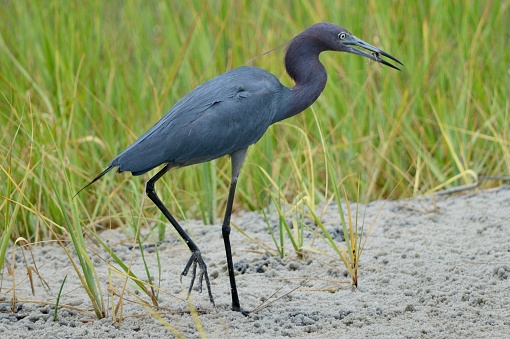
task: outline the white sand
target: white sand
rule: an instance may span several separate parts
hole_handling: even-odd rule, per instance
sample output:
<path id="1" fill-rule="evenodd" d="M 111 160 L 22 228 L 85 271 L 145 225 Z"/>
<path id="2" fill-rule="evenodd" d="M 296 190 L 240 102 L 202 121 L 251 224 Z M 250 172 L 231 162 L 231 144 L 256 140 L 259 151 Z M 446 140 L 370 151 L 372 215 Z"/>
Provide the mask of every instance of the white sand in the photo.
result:
<path id="1" fill-rule="evenodd" d="M 300 260 L 291 254 L 283 260 L 265 255 L 261 249 L 234 230 L 232 236 L 235 263 L 243 262 L 246 272 L 237 276 L 241 305 L 250 311 L 275 294 L 280 296 L 298 287 L 294 291 L 248 317 L 231 311 L 228 279 L 225 269 L 224 249 L 219 225 L 204 226 L 197 222 L 188 222 L 186 226 L 201 249 L 209 269 L 216 308 L 211 307 L 206 292 L 193 291 L 190 300 L 205 313 L 198 316 L 209 338 L 269 338 L 292 337 L 333 338 L 349 337 L 442 338 L 474 337 L 497 338 L 510 337 L 510 186 L 447 197 L 426 198 L 407 201 L 386 202 L 378 216 L 361 258 L 359 288 L 352 292 L 343 266 L 337 257 L 314 256 L 310 259 Z M 58 322 L 53 322 L 53 307 L 38 302 L 54 303 L 63 277 L 68 274 L 61 303 L 92 312 L 89 300 L 61 247 L 57 245 L 34 247 L 37 265 L 50 290 L 46 292 L 38 278 L 34 276 L 36 295 L 32 295 L 22 260 L 21 251 L 17 249 L 16 295 L 21 300 L 11 314 L 12 280 L 4 267 L 0 298 L 0 338 L 102 338 L 111 337 L 140 338 L 158 338 L 171 337 L 170 333 L 141 306 L 131 302 L 136 297 L 127 292 L 122 313 L 125 318 L 120 325 L 112 323 L 112 300 L 106 291 L 109 279 L 120 285 L 125 280 L 113 271 L 98 257 L 94 258 L 108 307 L 106 319 L 97 320 L 83 312 L 64 307 L 59 311 Z M 160 246 L 162 264 L 160 306 L 172 313 L 162 317 L 187 338 L 200 338 L 191 314 L 177 312 L 189 309 L 184 300 L 189 277 L 179 283 L 179 276 L 190 254 L 170 231 L 168 242 Z M 256 213 L 238 213 L 232 221 L 259 241 L 272 244 L 264 218 Z M 102 232 L 102 238 L 110 242 L 118 255 L 128 261 L 132 252 L 120 230 Z M 359 208 L 365 214 L 366 228 L 374 219 L 384 202 L 375 202 Z M 339 225 L 339 216 L 335 206 L 328 207 L 323 219 L 329 229 Z M 146 278 L 139 251 L 134 251 L 133 271 L 140 277 Z M 158 276 L 155 252 L 148 247 L 145 255 L 154 276 Z M 111 263 L 107 255 L 92 243 L 90 249 L 99 251 L 101 257 Z M 331 251 L 321 240 L 316 240 L 314 247 Z M 127 291 L 135 290 L 130 282 Z M 309 246 L 312 237 L 305 240 Z"/>

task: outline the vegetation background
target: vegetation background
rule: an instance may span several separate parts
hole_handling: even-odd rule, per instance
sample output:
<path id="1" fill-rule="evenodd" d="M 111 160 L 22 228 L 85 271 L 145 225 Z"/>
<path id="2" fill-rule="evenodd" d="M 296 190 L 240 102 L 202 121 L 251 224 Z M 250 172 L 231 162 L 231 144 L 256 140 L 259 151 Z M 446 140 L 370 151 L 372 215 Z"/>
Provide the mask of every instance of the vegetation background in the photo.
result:
<path id="1" fill-rule="evenodd" d="M 394 55 L 406 65 L 401 73 L 353 55 L 326 53 L 320 56 L 329 74 L 327 88 L 315 104 L 300 115 L 271 127 L 264 137 L 251 148 L 239 181 L 235 210 L 292 209 L 305 198 L 314 206 L 329 202 L 342 182 L 349 200 L 401 199 L 466 184 L 478 183 L 482 175 L 499 179 L 482 182 L 484 186 L 498 186 L 510 171 L 510 18 L 508 1 L 242 1 L 3 1 L 0 19 L 0 267 L 7 249 L 19 236 L 32 244 L 55 239 L 72 239 L 75 246 L 102 227 L 121 227 L 129 234 L 135 234 L 136 225 L 150 225 L 161 238 L 166 231 L 166 220 L 152 203 L 144 199 L 144 183 L 155 171 L 137 178 L 128 174 L 108 175 L 73 199 L 75 193 L 106 166 L 110 160 L 160 119 L 176 101 L 199 84 L 230 69 L 243 65 L 255 65 L 274 73 L 286 86 L 293 86 L 282 63 L 285 42 L 315 22 L 328 21 L 343 25 L 358 37 Z M 227 158 L 208 163 L 172 171 L 158 182 L 157 191 L 178 219 L 199 218 L 214 224 L 226 205 L 231 166 Z"/>

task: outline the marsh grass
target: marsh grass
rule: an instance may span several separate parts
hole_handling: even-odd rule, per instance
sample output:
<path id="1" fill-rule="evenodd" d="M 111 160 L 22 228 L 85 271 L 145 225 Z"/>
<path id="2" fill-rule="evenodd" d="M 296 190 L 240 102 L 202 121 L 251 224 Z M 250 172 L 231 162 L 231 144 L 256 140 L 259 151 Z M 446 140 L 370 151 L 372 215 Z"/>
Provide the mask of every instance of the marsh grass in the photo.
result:
<path id="1" fill-rule="evenodd" d="M 98 276 L 92 264 L 86 238 L 100 240 L 100 227 L 119 228 L 134 238 L 138 228 L 150 226 L 155 238 L 164 239 L 166 221 L 153 205 L 144 201 L 144 183 L 151 174 L 132 178 L 128 175 L 108 175 L 72 200 L 72 196 L 122 150 L 157 121 L 181 97 L 207 79 L 246 63 L 267 69 L 289 86 L 293 85 L 282 66 L 284 47 L 263 55 L 315 22 L 328 21 L 343 24 L 359 37 L 395 55 L 407 65 L 400 73 L 355 56 L 326 53 L 320 57 L 329 74 L 328 87 L 310 110 L 270 128 L 266 135 L 250 149 L 239 183 L 235 208 L 257 210 L 272 206 L 290 206 L 288 216 L 298 224 L 303 205 L 311 211 L 338 198 L 339 182 L 349 200 L 356 196 L 360 203 L 378 199 L 409 197 L 476 182 L 480 176 L 507 177 L 510 167 L 509 41 L 510 1 L 445 2 L 437 7 L 434 2 L 370 1 L 357 3 L 337 1 L 192 1 L 181 2 L 59 1 L 46 2 L 6 1 L 0 14 L 0 216 L 0 267 L 4 268 L 6 251 L 20 236 L 32 244 L 51 239 L 71 238 L 79 262 L 68 256 L 94 305 L 96 317 L 106 313 Z M 157 190 L 177 219 L 200 218 L 214 224 L 226 205 L 231 168 L 227 158 L 210 163 L 172 171 L 158 183 Z M 276 253 L 283 256 L 287 247 L 299 252 L 303 246 L 301 236 L 282 218 Z M 146 272 L 133 272 L 118 259 L 126 277 L 152 299 L 155 293 L 137 278 Z M 143 202 L 136 221 L 131 217 L 137 202 Z M 483 183 L 482 187 L 500 184 L 497 180 Z"/>
<path id="2" fill-rule="evenodd" d="M 53 317 L 53 321 L 57 321 L 58 319 L 58 314 L 59 306 L 63 289 L 64 286 L 67 278 L 67 275 L 65 275 L 60 287 L 55 303 L 55 307 Z"/>

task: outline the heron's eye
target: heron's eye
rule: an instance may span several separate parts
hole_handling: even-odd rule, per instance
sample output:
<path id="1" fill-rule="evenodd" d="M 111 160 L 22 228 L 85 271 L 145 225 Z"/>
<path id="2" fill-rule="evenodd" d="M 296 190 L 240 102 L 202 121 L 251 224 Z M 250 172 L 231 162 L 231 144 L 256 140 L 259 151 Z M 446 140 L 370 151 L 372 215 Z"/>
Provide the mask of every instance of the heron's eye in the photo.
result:
<path id="1" fill-rule="evenodd" d="M 342 33 L 340 33 L 338 34 L 338 38 L 341 40 L 345 39 L 346 35 L 343 31 Z"/>

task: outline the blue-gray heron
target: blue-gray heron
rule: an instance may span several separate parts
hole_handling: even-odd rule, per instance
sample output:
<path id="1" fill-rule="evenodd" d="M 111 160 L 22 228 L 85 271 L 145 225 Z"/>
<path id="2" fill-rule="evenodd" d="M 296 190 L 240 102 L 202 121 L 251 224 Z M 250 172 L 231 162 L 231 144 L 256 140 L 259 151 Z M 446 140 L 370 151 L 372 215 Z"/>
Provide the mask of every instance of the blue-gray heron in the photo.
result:
<path id="1" fill-rule="evenodd" d="M 399 60 L 387 53 L 357 38 L 344 28 L 330 23 L 319 23 L 308 28 L 292 40 L 288 46 L 285 56 L 286 71 L 295 82 L 295 87 L 286 88 L 275 76 L 264 70 L 256 67 L 240 67 L 224 73 L 197 87 L 179 101 L 149 130 L 110 162 L 108 167 L 84 188 L 97 181 L 113 168 L 118 167 L 118 172 L 130 172 L 134 175 L 141 175 L 161 165 L 165 166 L 146 183 L 146 193 L 166 217 L 186 243 L 192 253 L 181 275 L 186 276 L 191 268 L 192 275 L 188 293 L 190 293 L 195 281 L 197 264 L 199 268 L 199 290 L 205 277 L 210 302 L 214 304 L 206 265 L 197 246 L 174 218 L 157 195 L 153 185 L 171 168 L 191 165 L 208 161 L 227 155 L 231 157 L 232 177 L 222 229 L 230 281 L 233 311 L 242 311 L 240 304 L 235 279 L 229 236 L 231 230 L 230 220 L 237 180 L 249 146 L 257 142 L 263 135 L 270 125 L 298 114 L 314 103 L 325 87 L 328 74 L 319 59 L 319 54 L 324 51 L 346 52 L 359 55 L 393 68 L 398 68 L 384 60 L 383 56 L 403 65 Z"/>

